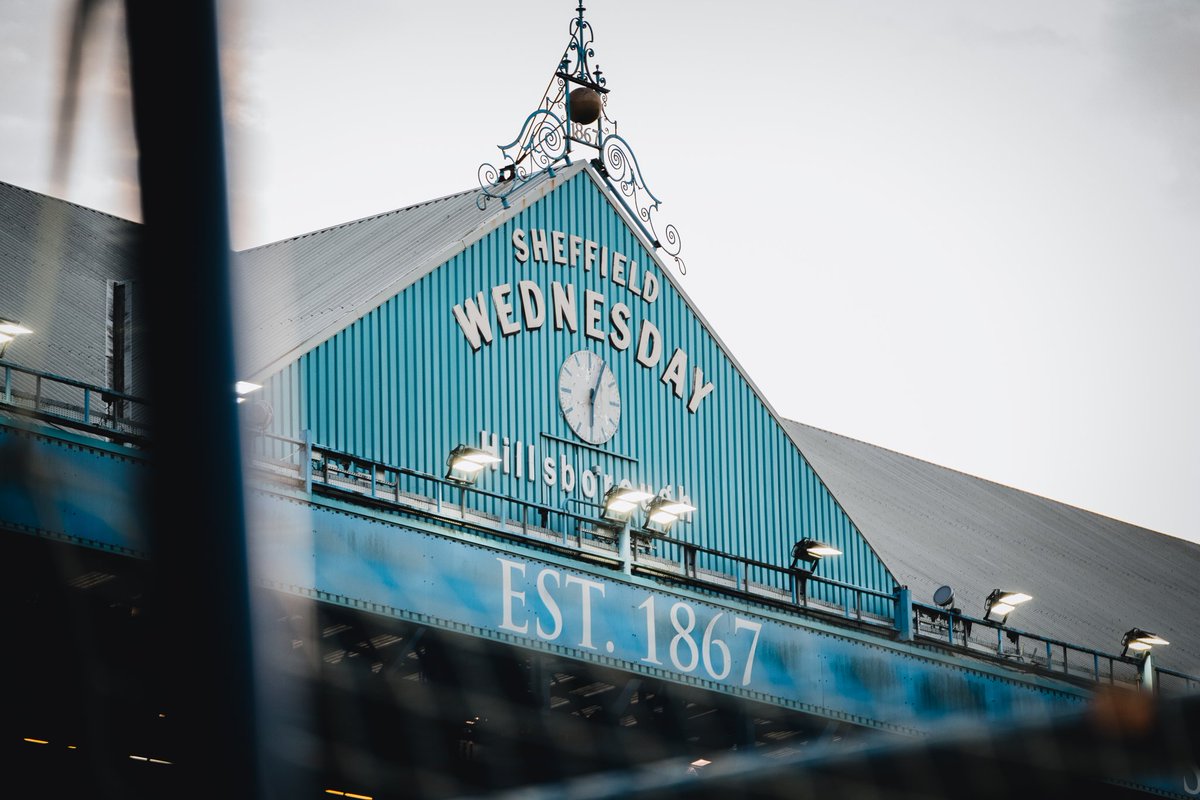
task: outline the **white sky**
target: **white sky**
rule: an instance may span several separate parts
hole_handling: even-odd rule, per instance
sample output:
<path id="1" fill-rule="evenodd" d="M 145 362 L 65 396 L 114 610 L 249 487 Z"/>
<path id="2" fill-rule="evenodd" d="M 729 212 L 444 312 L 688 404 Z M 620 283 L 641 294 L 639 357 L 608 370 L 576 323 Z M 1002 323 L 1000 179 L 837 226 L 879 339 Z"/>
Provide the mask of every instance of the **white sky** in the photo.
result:
<path id="1" fill-rule="evenodd" d="M 681 237 L 689 270 L 681 283 L 772 404 L 784 416 L 1161 531 L 1200 541 L 1200 224 L 1200 4 L 1193 0 L 871 1 L 684 3 L 595 0 L 589 5 L 597 60 L 612 88 L 609 107 Z M 536 104 L 565 44 L 574 1 L 417 3 L 388 0 L 245 0 L 222 5 L 234 242 L 241 249 L 472 187 L 479 162 L 492 159 Z M 89 49 L 72 166 L 66 185 L 50 186 L 50 161 L 68 1 L 0 0 L 0 179 L 130 218 L 138 218 L 118 3 L 103 7 Z"/>

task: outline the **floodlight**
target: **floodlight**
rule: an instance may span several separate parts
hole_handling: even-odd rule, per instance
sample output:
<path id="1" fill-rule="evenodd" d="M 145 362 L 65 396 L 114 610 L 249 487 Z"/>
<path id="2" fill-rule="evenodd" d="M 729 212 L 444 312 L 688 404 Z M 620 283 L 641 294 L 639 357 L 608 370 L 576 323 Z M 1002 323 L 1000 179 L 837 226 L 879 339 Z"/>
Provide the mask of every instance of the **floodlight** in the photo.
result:
<path id="1" fill-rule="evenodd" d="M 652 501 L 647 511 L 646 528 L 653 526 L 664 533 L 677 521 L 680 515 L 696 510 L 694 506 L 682 501 L 677 501 L 667 497 L 659 497 Z"/>
<path id="2" fill-rule="evenodd" d="M 952 606 L 954 599 L 953 589 L 948 585 L 942 585 L 933 593 L 933 600 L 936 605 L 944 608 Z"/>
<path id="3" fill-rule="evenodd" d="M 814 571 L 822 558 L 827 557 L 841 555 L 842 551 L 824 542 L 807 538 L 797 542 L 793 547 L 791 569 L 796 569 L 800 561 L 809 562 L 808 572 Z"/>
<path id="4" fill-rule="evenodd" d="M 15 321 L 0 318 L 0 358 L 3 357 L 9 345 L 17 336 L 31 334 L 33 330 Z"/>
<path id="5" fill-rule="evenodd" d="M 481 471 L 487 466 L 500 462 L 500 458 L 486 451 L 460 444 L 452 450 L 447 461 L 448 470 L 445 479 L 464 485 L 471 485 L 476 482 Z"/>
<path id="6" fill-rule="evenodd" d="M 1126 656 L 1130 650 L 1143 655 L 1157 645 L 1169 645 L 1168 641 L 1153 633 L 1135 627 L 1125 633 L 1122 640 L 1123 647 L 1122 656 Z"/>
<path id="7" fill-rule="evenodd" d="M 841 555 L 842 551 L 826 543 L 809 538 L 806 538 L 796 542 L 792 549 L 791 558 L 789 569 L 793 577 L 793 602 L 797 602 L 797 591 L 807 605 L 807 580 L 814 574 L 821 559 L 827 557 Z M 802 566 L 800 562 L 806 562 L 808 566 Z"/>
<path id="8" fill-rule="evenodd" d="M 243 380 L 235 382 L 235 391 L 237 395 L 236 402 L 239 404 L 246 402 L 246 395 L 261 389 L 262 385 Z"/>
<path id="9" fill-rule="evenodd" d="M 604 494 L 602 516 L 609 521 L 624 522 L 628 520 L 634 510 L 638 508 L 642 502 L 651 499 L 654 495 L 649 492 L 629 487 L 614 486 Z"/>
<path id="10" fill-rule="evenodd" d="M 1024 593 L 995 589 L 988 596 L 985 600 L 985 613 L 984 620 L 990 619 L 990 615 L 994 613 L 1000 618 L 1000 623 L 1004 624 L 1008 615 L 1019 605 L 1033 599 L 1030 595 Z"/>

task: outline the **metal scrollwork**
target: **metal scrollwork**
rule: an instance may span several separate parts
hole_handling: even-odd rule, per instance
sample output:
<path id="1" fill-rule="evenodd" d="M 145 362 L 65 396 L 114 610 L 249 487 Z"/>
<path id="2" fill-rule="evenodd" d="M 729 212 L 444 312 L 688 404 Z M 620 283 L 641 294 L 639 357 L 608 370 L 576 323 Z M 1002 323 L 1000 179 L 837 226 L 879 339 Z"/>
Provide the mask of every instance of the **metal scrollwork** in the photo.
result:
<path id="1" fill-rule="evenodd" d="M 648 189 L 640 167 L 628 142 L 622 137 L 614 133 L 603 138 L 601 149 L 603 172 L 610 185 L 614 187 L 618 199 L 639 225 L 652 244 L 674 260 L 681 274 L 686 274 L 686 264 L 680 256 L 681 243 L 677 228 L 672 224 L 662 224 L 658 217 L 661 201 Z M 660 224 L 662 232 L 659 236 Z"/>
<path id="2" fill-rule="evenodd" d="M 483 190 L 475 203 L 481 209 L 485 208 L 489 198 L 498 198 L 508 208 L 507 196 L 531 179 L 534 175 L 543 170 L 552 170 L 555 164 L 563 160 L 570 163 L 567 157 L 567 137 L 564 120 L 553 110 L 541 108 L 527 117 L 517 138 L 508 144 L 499 146 L 504 158 L 499 166 L 486 162 L 479 166 L 478 179 Z"/>
<path id="3" fill-rule="evenodd" d="M 570 29 L 571 39 L 564 53 L 561 71 L 574 76 L 584 81 L 603 86 L 607 83 L 598 67 L 593 75 L 589 65 L 589 59 L 594 57 L 595 53 L 591 46 L 594 39 L 594 33 L 590 24 L 583 17 L 584 8 L 581 3 L 577 10 L 577 16 L 571 20 Z M 572 53 L 575 57 L 575 65 L 571 65 L 568 58 Z"/>
<path id="4" fill-rule="evenodd" d="M 597 150 L 596 168 L 613 190 L 614 195 L 653 244 L 674 260 L 681 273 L 686 273 L 686 265 L 679 255 L 681 247 L 677 229 L 671 224 L 662 225 L 658 219 L 660 201 L 648 190 L 640 168 L 627 141 L 617 133 L 617 123 L 607 115 L 608 91 L 602 69 L 594 65 L 593 29 L 583 16 L 584 8 L 581 3 L 570 25 L 570 40 L 561 57 L 558 70 L 552 78 L 538 106 L 525 120 L 517 137 L 510 143 L 499 146 L 501 157 L 499 164 L 482 163 L 477 172 L 482 191 L 475 202 L 482 210 L 490 200 L 499 199 L 506 208 L 512 193 L 543 172 L 553 175 L 556 166 L 570 164 L 573 143 Z M 572 93 L 581 91 L 591 106 L 577 104 L 575 112 L 588 108 L 590 114 L 572 115 Z"/>

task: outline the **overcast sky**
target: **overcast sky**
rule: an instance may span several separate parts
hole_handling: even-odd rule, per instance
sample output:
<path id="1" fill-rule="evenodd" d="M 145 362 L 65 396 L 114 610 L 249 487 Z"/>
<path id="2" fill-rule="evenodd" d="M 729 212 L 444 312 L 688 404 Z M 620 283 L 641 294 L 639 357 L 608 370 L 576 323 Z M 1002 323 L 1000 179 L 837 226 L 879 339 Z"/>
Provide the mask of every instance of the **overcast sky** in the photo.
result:
<path id="1" fill-rule="evenodd" d="M 1161 531 L 1200 541 L 1200 133 L 1200 3 L 1195 0 L 875 1 L 688 3 L 594 0 L 587 11 L 596 33 L 595 54 L 612 91 L 608 108 L 681 236 L 688 270 L 680 283 L 781 415 Z M 574 2 L 446 2 L 247 0 L 221 5 L 235 247 L 241 249 L 465 189 L 537 103 L 565 44 Z M 102 6 L 89 48 L 71 169 L 64 186 L 51 186 L 51 159 L 68 2 L 0 0 L 0 179 L 123 216 L 138 218 L 119 3 Z"/>

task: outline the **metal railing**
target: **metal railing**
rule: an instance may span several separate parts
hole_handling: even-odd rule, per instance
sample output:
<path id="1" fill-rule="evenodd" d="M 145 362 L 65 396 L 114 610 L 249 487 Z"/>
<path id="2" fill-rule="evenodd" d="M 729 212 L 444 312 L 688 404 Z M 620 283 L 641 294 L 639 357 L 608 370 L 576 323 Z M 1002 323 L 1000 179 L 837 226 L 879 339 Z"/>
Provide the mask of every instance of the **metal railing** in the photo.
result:
<path id="1" fill-rule="evenodd" d="M 534 543 L 617 568 L 623 563 L 618 551 L 619 527 L 602 522 L 599 504 L 583 502 L 593 513 L 580 513 L 454 483 L 442 477 L 399 466 L 387 465 L 319 446 L 305 440 L 258 432 L 251 438 L 253 465 L 259 472 L 295 482 L 311 495 L 314 489 L 371 500 L 402 512 L 457 523 L 491 535 Z M 631 560 L 634 571 L 677 580 L 709 590 L 797 610 L 809 610 L 877 626 L 900 627 L 897 596 L 742 556 L 732 555 L 648 530 L 634 530 Z M 912 602 L 912 632 L 917 640 L 939 641 L 969 653 L 1016 663 L 1043 672 L 1102 683 L 1137 684 L 1141 679 L 1138 659 L 1102 652 L 929 605 Z M 142 398 L 0 360 L 0 408 L 118 442 L 142 445 L 148 441 L 148 407 Z M 1155 682 L 1159 690 L 1172 693 L 1200 691 L 1200 678 L 1155 666 Z"/>
<path id="2" fill-rule="evenodd" d="M 917 603 L 913 603 L 913 631 L 918 638 L 942 641 L 951 646 L 1035 668 L 1040 671 L 1103 683 L 1137 684 L 1140 679 L 1140 662 L 1136 659 L 1100 651 L 1006 626 L 996 621 L 967 616 L 955 610 Z M 1177 673 L 1169 673 L 1194 683 L 1196 679 Z M 1156 668 L 1159 673 L 1170 672 Z"/>
<path id="3" fill-rule="evenodd" d="M 1182 694 L 1200 691 L 1200 677 L 1195 676 L 1156 666 L 1155 671 L 1156 690 L 1168 694 Z"/>
<path id="4" fill-rule="evenodd" d="M 458 484 L 436 475 L 372 461 L 316 445 L 308 441 L 264 433 L 254 438 L 253 452 L 256 466 L 263 473 L 289 477 L 308 492 L 323 491 L 347 493 L 405 512 L 468 526 L 489 534 L 550 547 L 581 558 L 619 568 L 623 563 L 618 548 L 621 526 L 602 521 L 600 504 L 584 502 L 585 512 L 573 511 Z M 633 530 L 631 556 L 632 570 L 782 607 L 814 611 L 877 626 L 895 626 L 895 595 L 812 575 L 805 572 L 693 544 L 668 535 L 644 530 Z"/>
<path id="5" fill-rule="evenodd" d="M 633 531 L 633 538 L 646 543 L 641 547 L 634 547 L 635 565 L 649 572 L 665 572 L 720 587 L 727 592 L 749 597 L 768 597 L 791 606 L 837 613 L 847 619 L 894 625 L 896 598 L 893 594 L 817 576 L 805 570 L 785 567 L 743 556 L 733 555 L 651 531 Z M 661 555 L 649 548 L 649 543 L 661 546 Z M 809 590 L 809 584 L 816 584 L 817 592 Z"/>
<path id="6" fill-rule="evenodd" d="M 718 551 L 650 530 L 631 530 L 631 571 L 675 580 L 706 591 L 757 601 L 794 611 L 812 611 L 896 631 L 909 627 L 915 641 L 941 642 L 965 653 L 1018 665 L 1029 670 L 1074 681 L 1132 685 L 1140 684 L 1142 663 L 1136 658 L 1107 653 L 921 603 L 901 607 L 899 592 L 892 594 L 816 576 L 808 572 Z M 254 467 L 301 484 L 308 493 L 319 491 L 341 496 L 352 495 L 403 513 L 459 524 L 489 535 L 532 543 L 615 568 L 623 566 L 618 545 L 621 528 L 601 521 L 599 504 L 583 502 L 592 514 L 574 512 L 454 483 L 440 476 L 380 463 L 316 445 L 309 441 L 262 433 L 254 438 Z M 1200 678 L 1155 666 L 1155 689 L 1171 693 L 1200 690 Z"/>
<path id="7" fill-rule="evenodd" d="M 50 373 L 25 367 L 6 361 L 0 361 L 0 407 L 11 412 L 47 421 L 109 440 L 133 444 L 144 444 L 148 439 L 148 406 L 142 398 Z"/>

